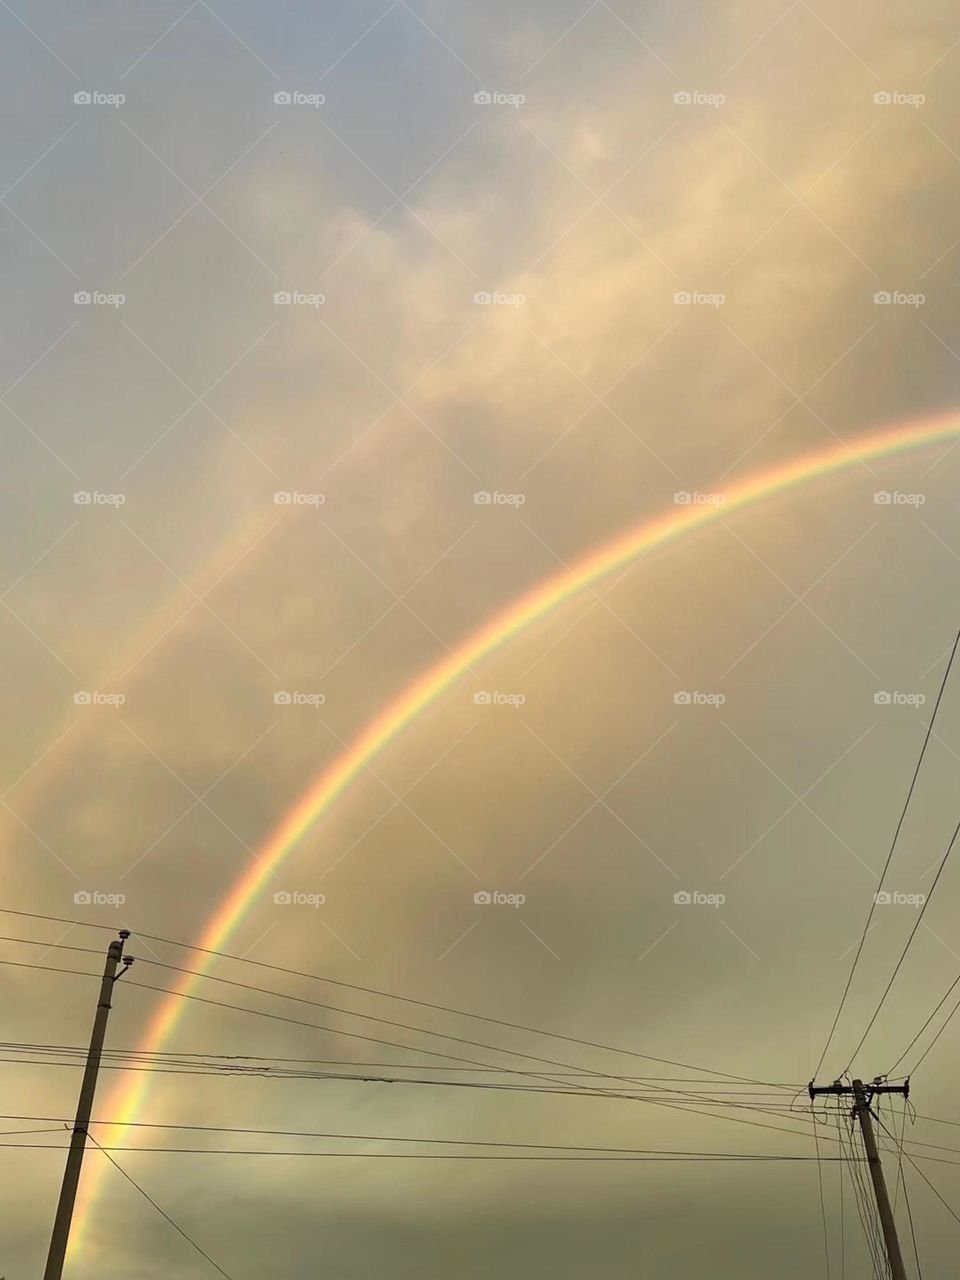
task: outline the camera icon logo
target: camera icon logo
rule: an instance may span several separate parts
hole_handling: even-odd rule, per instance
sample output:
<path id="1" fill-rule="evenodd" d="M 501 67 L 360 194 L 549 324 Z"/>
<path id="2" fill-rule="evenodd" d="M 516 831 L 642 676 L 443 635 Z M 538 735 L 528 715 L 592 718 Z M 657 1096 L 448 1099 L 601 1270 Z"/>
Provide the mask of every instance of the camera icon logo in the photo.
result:
<path id="1" fill-rule="evenodd" d="M 274 903 L 278 905 L 290 905 L 292 902 L 292 894 L 287 891 L 279 891 L 274 894 L 273 899 Z"/>
<path id="2" fill-rule="evenodd" d="M 87 691 L 78 691 L 74 693 L 73 698 L 74 704 L 79 705 L 92 705 L 92 694 Z"/>
<path id="3" fill-rule="evenodd" d="M 473 698 L 474 704 L 479 705 L 490 705 L 492 702 L 492 694 L 488 691 L 478 691 L 474 693 Z"/>
<path id="4" fill-rule="evenodd" d="M 690 705 L 692 702 L 692 694 L 688 691 L 676 691 L 673 696 L 673 702 L 677 705 Z"/>
<path id="5" fill-rule="evenodd" d="M 492 901 L 492 894 L 488 891 L 478 891 L 474 893 L 473 898 L 474 903 L 478 905 L 489 905 Z"/>
<path id="6" fill-rule="evenodd" d="M 692 894 L 688 891 L 678 891 L 674 893 L 673 898 L 674 903 L 678 905 L 689 905 L 692 901 Z"/>
<path id="7" fill-rule="evenodd" d="M 276 691 L 273 696 L 273 701 L 275 705 L 290 705 L 292 702 L 292 696 L 290 692 L 286 691 Z"/>
<path id="8" fill-rule="evenodd" d="M 90 505 L 93 497 L 89 491 L 77 491 L 73 496 L 73 500 L 76 505 Z"/>
<path id="9" fill-rule="evenodd" d="M 873 700 L 875 705 L 892 705 L 892 696 L 890 692 L 886 691 L 879 691 L 874 694 Z"/>
<path id="10" fill-rule="evenodd" d="M 493 300 L 493 295 L 488 291 L 478 291 L 473 296 L 474 305 L 491 305 Z"/>
<path id="11" fill-rule="evenodd" d="M 92 301 L 92 296 L 90 292 L 86 291 L 79 291 L 74 293 L 74 305 L 90 305 Z"/>
<path id="12" fill-rule="evenodd" d="M 693 100 L 691 91 L 679 91 L 674 93 L 673 98 L 674 103 L 680 105 L 690 105 Z"/>
<path id="13" fill-rule="evenodd" d="M 276 505 L 290 505 L 292 502 L 292 494 L 288 491 L 279 491 L 274 493 L 273 500 Z"/>
<path id="14" fill-rule="evenodd" d="M 492 494 L 488 491 L 476 491 L 473 496 L 474 505 L 491 505 L 492 501 Z"/>
<path id="15" fill-rule="evenodd" d="M 279 91 L 273 94 L 274 105 L 289 105 L 292 101 L 292 97 L 290 91 Z"/>
<path id="16" fill-rule="evenodd" d="M 891 105 L 893 98 L 891 91 L 879 91 L 873 94 L 873 102 L 878 105 Z"/>
<path id="17" fill-rule="evenodd" d="M 893 896 L 890 891 L 880 890 L 874 894 L 874 900 L 877 905 L 890 905 L 893 900 Z"/>
<path id="18" fill-rule="evenodd" d="M 89 105 L 92 101 L 92 94 L 88 91 L 78 91 L 73 96 L 73 101 L 75 105 Z"/>
<path id="19" fill-rule="evenodd" d="M 674 293 L 673 300 L 676 305 L 690 305 L 692 301 L 692 296 L 690 292 L 686 291 L 679 291 Z"/>
<path id="20" fill-rule="evenodd" d="M 475 93 L 473 99 L 475 105 L 488 105 L 492 103 L 492 94 L 488 91 L 480 91 Z"/>
<path id="21" fill-rule="evenodd" d="M 692 494 L 688 491 L 678 491 L 674 493 L 673 498 L 674 503 L 678 505 L 689 505 L 692 500 Z"/>
<path id="22" fill-rule="evenodd" d="M 885 291 L 879 291 L 874 293 L 874 304 L 879 305 L 891 305 L 893 300 L 891 292 Z"/>
<path id="23" fill-rule="evenodd" d="M 78 891 L 73 896 L 73 900 L 76 905 L 90 905 L 92 901 L 92 894 L 88 891 Z"/>
<path id="24" fill-rule="evenodd" d="M 273 296 L 274 305 L 292 305 L 292 294 L 288 291 L 276 291 Z"/>

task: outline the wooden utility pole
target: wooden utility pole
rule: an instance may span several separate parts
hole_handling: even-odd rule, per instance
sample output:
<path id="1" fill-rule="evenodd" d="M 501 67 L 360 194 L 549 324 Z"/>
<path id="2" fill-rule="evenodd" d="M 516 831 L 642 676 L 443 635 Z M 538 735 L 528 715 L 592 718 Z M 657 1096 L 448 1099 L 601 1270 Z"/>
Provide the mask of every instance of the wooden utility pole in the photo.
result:
<path id="1" fill-rule="evenodd" d="M 849 1085 L 843 1085 L 839 1080 L 828 1086 L 817 1087 L 811 1082 L 808 1089 L 811 1100 L 820 1095 L 850 1096 L 853 1100 L 853 1110 L 859 1121 L 870 1174 L 876 1199 L 879 1218 L 891 1272 L 892 1280 L 908 1280 L 901 1253 L 893 1214 L 888 1195 L 881 1161 L 875 1138 L 870 1104 L 874 1096 L 880 1094 L 900 1094 L 905 1098 L 909 1096 L 909 1079 L 901 1085 L 890 1085 L 878 1079 L 867 1085 L 857 1078 Z"/>
<path id="2" fill-rule="evenodd" d="M 121 960 L 125 966 L 121 973 L 133 962 L 132 957 L 123 957 L 124 942 L 130 935 L 129 930 L 120 930 L 118 939 L 109 943 L 87 1058 L 79 1096 L 75 1122 L 72 1132 L 44 1276 L 44 1280 L 61 1280 L 91 1113 L 94 1099 L 107 1022 L 111 1006 L 110 999 Z"/>

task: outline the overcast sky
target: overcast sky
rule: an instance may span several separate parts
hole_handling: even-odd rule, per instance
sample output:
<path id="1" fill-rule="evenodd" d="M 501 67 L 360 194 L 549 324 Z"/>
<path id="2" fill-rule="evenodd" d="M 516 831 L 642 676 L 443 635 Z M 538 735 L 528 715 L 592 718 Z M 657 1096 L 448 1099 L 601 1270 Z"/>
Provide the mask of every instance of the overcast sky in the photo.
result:
<path id="1" fill-rule="evenodd" d="M 298 800 L 399 693 L 512 603 L 617 535 L 693 503 L 718 510 L 706 525 L 590 584 L 458 677 L 371 761 L 269 878 L 223 946 L 252 959 L 685 1064 L 690 1072 L 221 960 L 212 974 L 482 1042 L 482 1050 L 204 981 L 198 994 L 336 1029 L 321 1030 L 188 1001 L 166 1051 L 392 1064 L 379 1073 L 491 1080 L 430 1052 L 550 1074 L 538 1057 L 613 1076 L 682 1076 L 716 1100 L 736 1077 L 804 1088 L 816 1068 L 875 893 L 960 619 L 960 452 L 952 438 L 847 466 L 740 511 L 722 512 L 723 491 L 751 476 L 873 433 L 954 415 L 960 378 L 957 314 L 960 23 L 948 0 L 703 0 L 353 0 L 349 3 L 0 0 L 2 330 L 0 809 L 6 906 L 81 924 L 2 917 L 4 935 L 96 949 L 96 955 L 2 942 L 1 959 L 94 973 L 111 934 L 85 922 L 130 927 L 132 955 L 192 967 L 196 954 L 135 935 L 195 942 Z M 369 1135 L 369 1142 L 96 1128 L 121 1166 L 229 1276 L 449 1278 L 803 1277 L 828 1274 L 810 1118 L 766 1117 L 794 1135 L 733 1123 L 729 1107 L 693 1113 L 616 1099 L 362 1082 L 247 1080 L 152 1074 L 140 1121 Z M 949 858 L 892 990 L 859 1053 L 850 1059 L 917 918 L 957 819 L 960 683 L 949 681 L 907 817 L 821 1077 L 888 1072 L 957 974 L 960 871 Z M 66 1269 L 72 1280 L 201 1280 L 217 1271 L 93 1148 L 85 1164 L 84 1239 Z M 805 1156 L 763 1164 L 418 1161 L 136 1152 L 137 1145 L 411 1153 L 383 1136 Z M 62 1152 L 0 1151 L 0 1270 L 11 1280 L 41 1273 L 63 1165 Z M 63 973 L 3 966 L 4 1042 L 80 1046 L 87 1042 L 97 985 Z M 77 1068 L 3 1063 L 4 1110 L 15 1116 L 72 1117 Z M 870 1273 L 853 1191 L 823 1164 L 829 1275 Z M 954 1275 L 958 1225 L 915 1173 L 908 1184 L 926 1280 Z M 960 1019 L 925 1058 L 911 1093 L 920 1116 L 960 1121 L 953 1094 Z M 116 990 L 107 1044 L 136 1049 L 163 997 L 128 980 Z M 946 1200 L 960 1206 L 960 1176 L 934 1161 L 919 1164 Z M 119 1114 L 123 1073 L 103 1072 L 95 1116 Z M 953 1149 L 953 1129 L 921 1118 L 907 1135 Z M 140 962 L 130 979 L 164 988 L 175 975 Z M 940 1023 L 935 1021 L 897 1072 L 913 1066 Z M 335 1034 L 347 1029 L 411 1047 L 406 1050 Z M 832 1113 L 819 1154 L 838 1154 Z"/>

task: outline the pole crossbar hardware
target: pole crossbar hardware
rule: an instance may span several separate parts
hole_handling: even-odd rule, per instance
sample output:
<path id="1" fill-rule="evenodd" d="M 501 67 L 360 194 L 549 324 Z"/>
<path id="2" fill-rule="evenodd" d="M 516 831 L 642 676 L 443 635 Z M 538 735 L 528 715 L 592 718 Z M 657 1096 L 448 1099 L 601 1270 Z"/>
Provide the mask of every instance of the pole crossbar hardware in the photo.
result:
<path id="1" fill-rule="evenodd" d="M 103 974 L 87 1058 L 79 1095 L 75 1121 L 72 1131 L 43 1280 L 61 1280 L 65 1261 L 72 1219 L 95 1094 L 114 982 L 133 964 L 133 957 L 123 955 L 124 943 L 130 935 L 130 930 L 119 930 L 119 938 L 110 943 L 107 950 Z"/>
<path id="2" fill-rule="evenodd" d="M 817 1096 L 832 1095 L 852 1098 L 852 1113 L 859 1121 L 870 1174 L 877 1203 L 877 1208 L 892 1280 L 908 1280 L 899 1244 L 893 1212 L 890 1203 L 874 1131 L 871 1104 L 875 1096 L 886 1094 L 899 1094 L 905 1098 L 909 1097 L 909 1077 L 901 1084 L 889 1084 L 880 1076 L 868 1084 L 856 1078 L 849 1085 L 837 1080 L 826 1086 L 817 1086 L 811 1081 L 807 1089 L 812 1102 Z"/>

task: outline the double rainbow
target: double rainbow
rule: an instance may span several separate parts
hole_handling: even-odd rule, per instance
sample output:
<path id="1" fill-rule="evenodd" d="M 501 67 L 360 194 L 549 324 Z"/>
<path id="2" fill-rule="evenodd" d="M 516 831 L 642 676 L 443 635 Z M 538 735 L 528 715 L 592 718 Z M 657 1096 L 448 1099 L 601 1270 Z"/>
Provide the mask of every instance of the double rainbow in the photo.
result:
<path id="1" fill-rule="evenodd" d="M 883 429 L 747 476 L 724 492 L 722 503 L 675 505 L 663 515 L 640 523 L 540 583 L 466 638 L 454 652 L 427 669 L 372 719 L 349 746 L 318 776 L 267 839 L 255 860 L 231 889 L 205 927 L 197 945 L 209 951 L 221 950 L 262 893 L 267 881 L 304 837 L 377 755 L 467 671 L 518 634 L 597 581 L 640 556 L 742 510 L 822 478 L 872 461 L 960 436 L 960 416 L 951 416 Z M 138 1047 L 146 1053 L 163 1048 L 187 1006 L 179 996 L 193 992 L 201 979 L 187 975 L 161 1001 Z M 150 1085 L 142 1074 L 115 1090 L 105 1111 L 126 1124 L 137 1119 Z M 95 1165 L 86 1179 L 71 1246 L 76 1249 L 88 1227 L 102 1174 Z M 201 973 L 209 969 L 213 958 L 201 953 L 195 963 Z"/>

